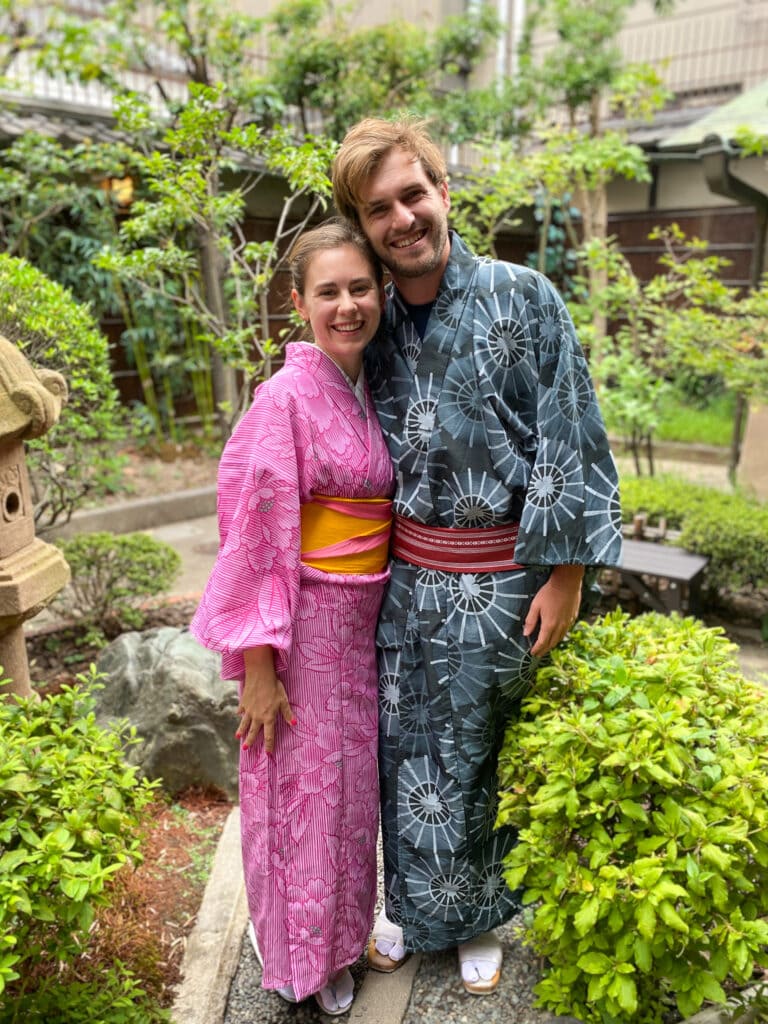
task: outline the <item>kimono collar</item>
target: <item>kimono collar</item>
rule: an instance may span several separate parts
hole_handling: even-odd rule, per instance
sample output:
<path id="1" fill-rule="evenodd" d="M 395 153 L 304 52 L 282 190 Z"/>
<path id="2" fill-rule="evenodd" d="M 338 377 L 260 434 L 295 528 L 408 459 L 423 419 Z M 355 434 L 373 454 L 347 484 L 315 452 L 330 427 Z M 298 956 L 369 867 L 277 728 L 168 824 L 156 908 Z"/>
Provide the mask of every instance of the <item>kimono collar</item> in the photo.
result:
<path id="1" fill-rule="evenodd" d="M 317 379 L 325 382 L 338 384 L 341 378 L 347 387 L 356 392 L 357 386 L 343 369 L 329 356 L 313 343 L 309 342 L 290 342 L 285 348 L 285 365 L 294 365 L 301 366 L 313 374 Z"/>

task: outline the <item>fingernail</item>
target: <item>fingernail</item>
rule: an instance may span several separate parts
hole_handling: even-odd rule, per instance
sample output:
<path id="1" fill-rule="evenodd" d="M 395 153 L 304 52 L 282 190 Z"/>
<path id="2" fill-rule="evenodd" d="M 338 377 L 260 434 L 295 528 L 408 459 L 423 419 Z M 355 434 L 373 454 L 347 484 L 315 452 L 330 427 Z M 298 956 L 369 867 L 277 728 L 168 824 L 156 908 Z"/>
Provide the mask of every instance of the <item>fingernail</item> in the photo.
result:
<path id="1" fill-rule="evenodd" d="M 244 751 L 248 749 L 248 744 L 243 744 L 241 749 Z"/>
<path id="2" fill-rule="evenodd" d="M 297 719 L 295 717 L 290 721 L 290 725 L 294 727 L 297 723 Z"/>

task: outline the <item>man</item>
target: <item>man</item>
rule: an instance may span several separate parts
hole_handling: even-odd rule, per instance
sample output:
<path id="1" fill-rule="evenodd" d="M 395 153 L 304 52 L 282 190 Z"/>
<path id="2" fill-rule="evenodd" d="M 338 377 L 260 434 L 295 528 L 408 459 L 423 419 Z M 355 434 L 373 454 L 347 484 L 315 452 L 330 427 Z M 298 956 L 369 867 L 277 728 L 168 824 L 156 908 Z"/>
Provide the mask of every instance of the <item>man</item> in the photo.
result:
<path id="1" fill-rule="evenodd" d="M 560 642 L 578 615 L 584 566 L 618 562 L 620 529 L 617 476 L 586 364 L 563 302 L 546 279 L 530 269 L 474 256 L 448 227 L 449 193 L 445 160 L 420 123 L 365 120 L 348 131 L 332 168 L 337 211 L 360 226 L 392 276 L 386 307 L 387 332 L 368 346 L 366 372 L 397 474 L 392 580 L 381 612 L 377 637 L 380 677 L 380 768 L 387 914 L 377 921 L 369 952 L 371 967 L 386 971 L 397 969 L 409 951 L 458 948 L 464 987 L 473 994 L 492 993 L 500 977 L 501 949 L 493 928 L 515 914 L 519 900 L 504 884 L 502 861 L 517 840 L 513 829 L 495 830 L 497 760 L 506 722 L 517 713 L 539 659 Z"/>

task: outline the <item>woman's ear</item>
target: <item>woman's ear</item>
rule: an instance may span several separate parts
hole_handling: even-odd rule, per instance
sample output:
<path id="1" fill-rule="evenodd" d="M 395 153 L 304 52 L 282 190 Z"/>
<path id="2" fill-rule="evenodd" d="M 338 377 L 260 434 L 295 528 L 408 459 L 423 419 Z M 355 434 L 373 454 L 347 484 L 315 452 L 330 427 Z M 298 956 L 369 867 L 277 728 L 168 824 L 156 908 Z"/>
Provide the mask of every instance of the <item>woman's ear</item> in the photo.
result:
<path id="1" fill-rule="evenodd" d="M 309 317 L 301 297 L 295 288 L 291 292 L 291 297 L 294 307 L 305 322 L 309 323 Z"/>

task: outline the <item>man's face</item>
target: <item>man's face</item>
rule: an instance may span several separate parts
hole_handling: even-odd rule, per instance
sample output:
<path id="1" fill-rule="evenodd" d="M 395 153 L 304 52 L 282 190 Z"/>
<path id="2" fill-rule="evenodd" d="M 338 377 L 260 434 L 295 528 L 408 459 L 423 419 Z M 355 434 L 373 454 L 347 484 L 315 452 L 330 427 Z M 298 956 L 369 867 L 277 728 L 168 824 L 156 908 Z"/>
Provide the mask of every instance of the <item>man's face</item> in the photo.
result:
<path id="1" fill-rule="evenodd" d="M 396 281 L 434 276 L 436 289 L 447 262 L 450 250 L 447 215 L 450 205 L 447 183 L 436 186 L 430 181 L 419 161 L 406 151 L 396 148 L 389 152 L 361 190 L 358 211 L 361 226 L 375 251 Z"/>

